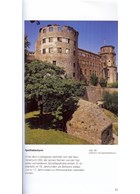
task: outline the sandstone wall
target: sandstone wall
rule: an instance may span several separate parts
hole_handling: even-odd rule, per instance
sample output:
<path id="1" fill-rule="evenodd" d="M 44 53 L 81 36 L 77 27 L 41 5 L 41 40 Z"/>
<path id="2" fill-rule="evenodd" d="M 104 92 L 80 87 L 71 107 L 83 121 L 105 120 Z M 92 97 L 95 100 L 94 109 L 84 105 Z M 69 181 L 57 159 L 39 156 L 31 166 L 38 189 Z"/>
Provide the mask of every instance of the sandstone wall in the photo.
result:
<path id="1" fill-rule="evenodd" d="M 79 70 L 77 60 L 78 52 L 78 32 L 72 28 L 68 26 L 61 26 L 63 27 L 56 25 L 50 25 L 40 29 L 40 30 L 38 38 L 36 45 L 35 58 L 43 61 L 47 61 L 53 64 L 63 68 L 68 76 L 74 78 L 74 79 L 78 79 L 79 74 Z"/>
<path id="2" fill-rule="evenodd" d="M 96 86 L 98 87 L 92 86 L 86 86 L 86 92 L 84 97 L 82 98 L 84 99 L 91 102 L 96 103 L 98 101 L 102 100 L 102 96 L 104 92 L 114 93 L 112 92 L 116 91 L 117 93 L 118 89 L 119 88 L 104 88 L 100 87 Z"/>
<path id="3" fill-rule="evenodd" d="M 74 136 L 85 140 L 91 143 L 92 144 L 110 144 L 110 143 L 113 139 L 112 128 L 112 124 L 109 118 L 103 113 L 102 109 L 97 106 L 97 105 L 87 101 L 81 99 L 78 104 L 78 108 L 74 113 L 72 116 L 71 120 L 67 122 L 67 133 Z"/>

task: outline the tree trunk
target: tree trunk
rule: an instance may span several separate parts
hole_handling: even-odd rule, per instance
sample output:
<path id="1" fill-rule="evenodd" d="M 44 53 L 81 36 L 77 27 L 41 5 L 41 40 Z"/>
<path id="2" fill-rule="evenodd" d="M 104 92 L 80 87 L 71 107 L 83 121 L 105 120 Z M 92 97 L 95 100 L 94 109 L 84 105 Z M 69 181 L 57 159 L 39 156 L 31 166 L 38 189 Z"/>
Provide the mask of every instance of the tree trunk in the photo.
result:
<path id="1" fill-rule="evenodd" d="M 41 103 L 40 106 L 40 114 L 42 117 L 43 113 L 43 103 Z"/>

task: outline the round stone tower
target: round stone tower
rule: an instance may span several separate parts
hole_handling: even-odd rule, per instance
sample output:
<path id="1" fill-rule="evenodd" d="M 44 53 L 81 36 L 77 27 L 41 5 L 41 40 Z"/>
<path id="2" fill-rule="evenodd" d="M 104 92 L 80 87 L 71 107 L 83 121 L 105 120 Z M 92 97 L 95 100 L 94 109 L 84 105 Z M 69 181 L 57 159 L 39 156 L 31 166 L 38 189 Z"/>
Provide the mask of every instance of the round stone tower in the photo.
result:
<path id="1" fill-rule="evenodd" d="M 45 27 L 44 27 L 39 30 L 39 33 L 38 38 L 36 42 L 35 59 L 36 59 L 49 62 L 60 67 L 64 68 L 65 71 L 68 76 L 73 78 L 78 79 L 78 34 L 79 34 L 76 30 L 69 26 L 49 25 Z"/>
<path id="2" fill-rule="evenodd" d="M 110 46 L 111 45 L 107 46 L 104 46 L 100 48 L 100 53 L 101 59 L 103 66 L 103 76 L 106 80 L 107 79 L 108 84 L 109 83 L 113 83 L 117 81 L 117 74 L 116 59 L 115 47 L 114 46 Z"/>

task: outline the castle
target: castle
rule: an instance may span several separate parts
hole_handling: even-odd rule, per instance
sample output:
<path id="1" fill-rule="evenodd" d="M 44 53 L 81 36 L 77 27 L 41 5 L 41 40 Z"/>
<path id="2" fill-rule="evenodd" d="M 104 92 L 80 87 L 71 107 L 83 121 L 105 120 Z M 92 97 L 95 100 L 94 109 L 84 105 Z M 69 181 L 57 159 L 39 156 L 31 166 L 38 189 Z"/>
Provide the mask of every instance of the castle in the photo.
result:
<path id="1" fill-rule="evenodd" d="M 30 53 L 27 60 L 32 61 L 30 60 L 35 59 L 43 61 L 47 61 L 51 63 L 60 67 L 63 67 L 68 77 L 78 80 L 83 80 L 87 83 L 89 83 L 91 74 L 95 74 L 99 79 L 104 78 L 109 83 L 113 83 L 117 81 L 116 55 L 114 46 L 108 45 L 100 47 L 100 51 L 98 54 L 78 48 L 78 38 L 79 32 L 73 28 L 69 26 L 49 25 L 45 27 L 40 28 L 38 38 L 36 42 L 35 49 L 35 53 Z"/>

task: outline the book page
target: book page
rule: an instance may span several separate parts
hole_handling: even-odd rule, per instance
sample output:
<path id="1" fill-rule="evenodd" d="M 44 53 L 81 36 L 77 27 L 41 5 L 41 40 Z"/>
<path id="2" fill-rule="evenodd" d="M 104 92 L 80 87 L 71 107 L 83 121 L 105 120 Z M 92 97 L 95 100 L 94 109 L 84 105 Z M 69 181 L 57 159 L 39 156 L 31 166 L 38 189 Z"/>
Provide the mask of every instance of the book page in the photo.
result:
<path id="1" fill-rule="evenodd" d="M 23 1 L 23 31 L 24 49 L 23 53 L 24 57 L 23 61 L 24 75 L 23 85 L 24 85 L 24 104 L 23 151 L 23 194 L 66 194 L 74 193 L 81 194 L 112 194 L 118 192 L 117 164 L 118 154 L 118 29 L 117 6 L 115 1 L 108 2 L 106 1 L 78 1 L 67 4 L 63 2 L 47 2 L 42 0 L 40 1 Z"/>

